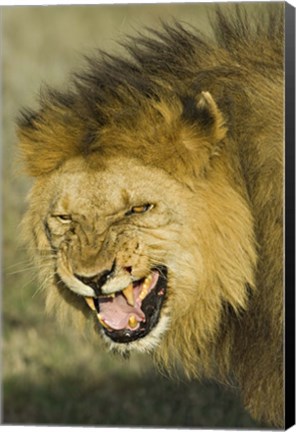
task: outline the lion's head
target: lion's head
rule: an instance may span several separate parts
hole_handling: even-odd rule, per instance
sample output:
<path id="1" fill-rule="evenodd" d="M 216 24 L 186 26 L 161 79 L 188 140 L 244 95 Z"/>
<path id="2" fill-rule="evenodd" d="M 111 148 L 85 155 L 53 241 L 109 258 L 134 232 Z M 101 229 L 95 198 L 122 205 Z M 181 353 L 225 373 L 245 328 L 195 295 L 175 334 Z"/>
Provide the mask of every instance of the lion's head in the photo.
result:
<path id="1" fill-rule="evenodd" d="M 155 102 L 137 116 L 137 129 L 128 130 L 120 123 L 106 126 L 92 143 L 90 151 L 61 160 L 57 155 L 64 154 L 62 149 L 55 153 L 45 147 L 35 149 L 22 137 L 22 144 L 32 171 L 40 170 L 30 196 L 30 205 L 24 221 L 24 230 L 40 267 L 41 280 L 45 281 L 48 307 L 57 309 L 63 317 L 68 309 L 76 322 L 79 314 L 95 318 L 95 326 L 112 348 L 122 352 L 133 350 L 146 351 L 156 350 L 167 362 L 169 347 L 174 346 L 183 360 L 192 356 L 193 347 L 197 345 L 199 353 L 216 336 L 225 304 L 230 305 L 236 312 L 245 307 L 247 299 L 247 285 L 253 286 L 253 267 L 255 260 L 252 219 L 242 188 L 221 152 L 226 152 L 224 120 L 209 92 L 203 93 L 194 101 L 195 126 L 186 115 L 186 102 L 174 99 L 170 104 Z M 32 154 L 33 150 L 46 154 L 37 156 Z"/>

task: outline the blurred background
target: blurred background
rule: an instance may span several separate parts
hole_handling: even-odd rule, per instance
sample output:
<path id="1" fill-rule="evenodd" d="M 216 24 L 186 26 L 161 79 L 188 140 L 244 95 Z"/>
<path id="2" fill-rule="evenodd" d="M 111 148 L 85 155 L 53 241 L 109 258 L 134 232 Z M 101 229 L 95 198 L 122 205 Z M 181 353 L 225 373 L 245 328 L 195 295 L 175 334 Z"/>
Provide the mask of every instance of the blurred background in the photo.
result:
<path id="1" fill-rule="evenodd" d="M 169 21 L 173 18 L 196 25 L 205 32 L 209 32 L 207 14 L 214 4 L 199 4 L 108 5 L 86 6 L 42 6 L 2 7 L 2 143 L 3 262 L 2 319 L 3 338 L 2 343 L 3 354 L 2 371 L 2 422 L 7 424 L 132 426 L 162 427 L 251 428 L 259 427 L 244 410 L 237 395 L 221 385 L 208 382 L 202 383 L 172 380 L 161 375 L 150 363 L 150 358 L 135 356 L 128 360 L 123 360 L 102 351 L 98 342 L 79 335 L 70 328 L 61 328 L 53 319 L 44 314 L 43 299 L 36 282 L 36 271 L 28 261 L 25 248 L 19 243 L 19 224 L 26 207 L 25 198 L 31 182 L 22 175 L 16 162 L 16 144 L 15 121 L 21 108 L 25 106 L 37 107 L 39 90 L 43 82 L 61 88 L 66 83 L 69 72 L 83 67 L 82 54 L 91 54 L 96 47 L 119 53 L 121 48 L 115 43 L 128 34 L 133 34 L 147 26 L 159 27 L 161 19 Z"/>

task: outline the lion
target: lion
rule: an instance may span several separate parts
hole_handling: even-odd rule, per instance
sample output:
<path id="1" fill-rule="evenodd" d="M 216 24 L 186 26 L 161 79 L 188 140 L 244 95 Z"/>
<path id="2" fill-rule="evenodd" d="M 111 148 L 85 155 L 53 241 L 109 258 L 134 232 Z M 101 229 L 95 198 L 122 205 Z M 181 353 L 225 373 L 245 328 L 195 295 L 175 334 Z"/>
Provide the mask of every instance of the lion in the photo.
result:
<path id="1" fill-rule="evenodd" d="M 18 123 L 19 145 L 27 174 L 35 179 L 28 200 L 28 208 L 22 223 L 24 238 L 40 270 L 40 282 L 45 287 L 47 311 L 53 311 L 69 325 L 91 323 L 110 349 L 125 356 L 135 351 L 150 354 L 169 374 L 181 367 L 190 378 L 210 377 L 238 386 L 246 408 L 256 420 L 277 426 L 284 425 L 283 402 L 283 272 L 282 268 L 283 103 L 283 4 L 274 4 L 257 21 L 249 18 L 242 8 L 236 7 L 233 14 L 227 14 L 218 9 L 212 22 L 214 37 L 207 37 L 176 22 L 172 25 L 162 23 L 162 30 L 151 30 L 148 36 L 138 35 L 124 43 L 127 53 L 121 57 L 103 53 L 87 60 L 87 68 L 74 75 L 68 89 L 61 91 L 48 88 L 42 94 L 38 111 L 23 110 Z"/>

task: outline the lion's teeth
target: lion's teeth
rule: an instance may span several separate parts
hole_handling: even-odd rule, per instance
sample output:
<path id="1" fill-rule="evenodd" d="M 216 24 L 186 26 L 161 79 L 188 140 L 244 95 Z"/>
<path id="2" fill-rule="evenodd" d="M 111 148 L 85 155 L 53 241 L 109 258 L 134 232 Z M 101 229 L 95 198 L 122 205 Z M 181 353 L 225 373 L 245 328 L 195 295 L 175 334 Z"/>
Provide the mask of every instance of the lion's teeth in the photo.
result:
<path id="1" fill-rule="evenodd" d="M 145 278 L 140 295 L 139 296 L 140 300 L 144 300 L 144 299 L 147 295 L 149 291 L 150 286 L 152 281 L 152 275 L 149 275 L 149 276 Z"/>
<path id="2" fill-rule="evenodd" d="M 131 283 L 128 287 L 123 290 L 122 291 L 123 294 L 127 301 L 127 302 L 130 306 L 134 306 L 135 304 L 134 295 L 133 284 Z"/>
<path id="3" fill-rule="evenodd" d="M 86 302 L 91 310 L 95 311 L 96 310 L 94 302 L 94 299 L 91 297 L 84 297 Z"/>
<path id="4" fill-rule="evenodd" d="M 110 329 L 110 327 L 105 323 L 100 314 L 97 314 L 98 319 L 102 326 L 106 328 L 106 329 Z"/>
<path id="5" fill-rule="evenodd" d="M 147 296 L 148 292 L 148 285 L 144 283 L 140 294 L 139 295 L 140 300 L 142 300 Z"/>
<path id="6" fill-rule="evenodd" d="M 131 316 L 130 317 L 128 323 L 128 325 L 132 328 L 133 328 L 137 327 L 138 323 L 138 322 L 135 316 L 133 315 Z"/>

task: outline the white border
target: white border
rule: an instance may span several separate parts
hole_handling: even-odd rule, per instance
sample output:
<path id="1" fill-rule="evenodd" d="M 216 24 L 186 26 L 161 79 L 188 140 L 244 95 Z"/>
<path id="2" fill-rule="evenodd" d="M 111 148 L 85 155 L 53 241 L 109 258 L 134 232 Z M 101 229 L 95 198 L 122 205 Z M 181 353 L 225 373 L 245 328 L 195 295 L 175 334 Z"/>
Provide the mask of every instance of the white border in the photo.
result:
<path id="1" fill-rule="evenodd" d="M 115 5 L 118 4 L 146 4 L 169 3 L 184 3 L 180 0 L 146 0 L 142 2 L 138 0 L 114 0 L 116 1 L 108 0 L 104 0 L 100 1 L 96 0 L 88 0 L 84 1 L 78 0 L 48 0 L 44 1 L 36 0 L 31 0 L 27 1 L 19 0 L 12 1 L 8 0 L 0 0 L 0 6 L 20 6 L 39 5 L 46 6 L 69 5 L 92 5 L 111 4 Z M 210 3 L 225 2 L 225 0 L 214 0 L 216 1 L 208 0 L 186 0 L 185 4 L 186 3 Z M 244 1 L 257 3 L 258 1 L 256 0 L 227 0 L 227 2 L 242 2 Z M 259 0 L 265 2 L 276 2 L 280 0 Z M 296 0 L 292 0 L 287 2 L 295 6 Z"/>
<path id="2" fill-rule="evenodd" d="M 20 0 L 16 0 L 12 1 L 8 0 L 0 0 L 0 6 L 6 6 L 10 7 L 17 6 L 34 6 L 41 5 L 39 6 L 79 5 L 102 5 L 131 4 L 139 4 L 178 3 L 183 3 L 183 0 L 145 0 L 144 2 L 140 2 L 137 0 L 128 0 L 130 1 L 120 0 L 113 1 L 111 0 L 102 0 L 104 1 L 92 0 L 83 1 L 79 0 L 49 0 L 45 1 L 32 0 L 28 1 Z M 168 429 L 147 428 L 111 427 L 95 427 L 89 426 L 85 427 L 57 426 L 39 426 L 31 425 L 25 426 L 21 425 L 13 426 L 4 425 L 1 423 L 1 431 L 6 432 L 28 431 L 49 432 L 49 429 L 54 429 L 55 431 L 68 432 L 73 432 L 73 429 L 78 432 L 87 429 L 97 429 L 102 431 L 113 432 L 127 431 L 140 432 L 152 430 L 156 432 L 162 432 Z M 225 2 L 226 0 L 187 0 L 184 3 L 212 3 Z M 227 0 L 229 2 L 250 2 L 257 3 L 259 0 Z M 296 0 L 290 0 L 286 2 L 290 4 L 294 7 L 296 7 Z M 168 430 L 171 432 L 183 430 L 184 429 L 170 428 Z M 280 0 L 260 0 L 262 2 L 276 2 Z M 202 429 L 203 432 L 212 432 L 214 429 Z M 292 431 L 296 431 L 296 426 L 292 426 L 289 430 Z M 259 430 L 252 429 L 252 432 L 259 432 Z M 195 428 L 190 428 L 190 430 L 200 430 Z M 0 421 L 3 421 L 0 414 Z M 0 403 L 2 402 L 0 395 Z M 231 431 L 235 429 L 227 429 Z"/>

